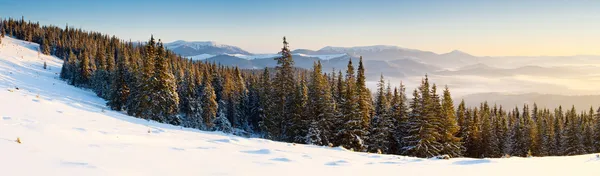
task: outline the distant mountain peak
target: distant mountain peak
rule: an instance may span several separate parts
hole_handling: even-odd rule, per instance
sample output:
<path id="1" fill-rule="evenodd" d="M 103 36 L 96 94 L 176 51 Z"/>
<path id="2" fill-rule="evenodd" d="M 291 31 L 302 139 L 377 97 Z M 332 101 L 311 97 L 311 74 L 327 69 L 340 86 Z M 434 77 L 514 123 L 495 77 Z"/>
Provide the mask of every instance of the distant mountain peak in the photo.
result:
<path id="1" fill-rule="evenodd" d="M 193 48 L 206 47 L 206 46 L 224 48 L 230 47 L 234 48 L 238 48 L 239 50 L 239 47 L 237 47 L 229 45 L 221 44 L 214 41 L 190 41 L 178 40 L 167 44 L 166 46 L 169 48 L 174 48 L 178 47 L 185 46 Z"/>
<path id="2" fill-rule="evenodd" d="M 402 48 L 397 46 L 389 45 L 372 45 L 368 46 L 364 46 L 344 47 L 328 46 L 324 47 L 318 51 L 340 52 L 379 52 L 385 50 L 411 50 L 413 49 Z"/>
<path id="3" fill-rule="evenodd" d="M 229 45 L 221 44 L 217 42 L 211 41 L 192 41 L 178 40 L 173 42 L 165 44 L 165 47 L 175 52 L 184 56 L 194 56 L 202 54 L 210 54 L 214 55 L 227 53 L 228 54 L 239 54 L 250 55 L 250 53 L 238 47 Z"/>
<path id="4" fill-rule="evenodd" d="M 448 53 L 445 53 L 445 55 L 465 55 L 472 56 L 471 54 L 458 50 L 454 50 Z"/>

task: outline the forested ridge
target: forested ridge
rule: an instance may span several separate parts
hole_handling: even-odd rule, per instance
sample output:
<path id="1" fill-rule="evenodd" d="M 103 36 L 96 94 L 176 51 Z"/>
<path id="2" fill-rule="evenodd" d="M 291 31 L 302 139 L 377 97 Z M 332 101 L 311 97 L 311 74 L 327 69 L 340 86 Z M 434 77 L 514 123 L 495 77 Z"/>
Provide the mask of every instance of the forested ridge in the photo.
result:
<path id="1" fill-rule="evenodd" d="M 287 41 L 284 37 L 277 68 L 266 68 L 261 71 L 247 70 L 187 59 L 165 49 L 161 41 L 152 37 L 145 43 L 128 42 L 105 34 L 67 27 L 45 26 L 20 19 L 4 19 L 0 24 L 1 37 L 7 36 L 40 44 L 40 53 L 57 56 L 65 61 L 59 77 L 72 85 L 94 91 L 98 96 L 106 99 L 108 107 L 139 118 L 204 130 L 216 130 L 243 136 L 258 136 L 278 141 L 319 145 L 339 146 L 356 151 L 395 154 L 422 157 L 429 157 L 446 154 L 457 157 L 546 156 L 573 155 L 600 152 L 600 108 L 578 111 L 574 107 L 553 109 L 539 108 L 536 104 L 508 108 L 483 102 L 478 105 L 466 105 L 463 101 L 456 108 L 448 87 L 439 88 L 425 75 L 419 87 L 408 97 L 404 85 L 395 88 L 381 76 L 376 91 L 369 90 L 366 86 L 365 69 L 361 58 L 353 61 L 359 63 L 356 69 L 351 59 L 346 67 L 334 72 L 324 72 L 320 62 L 316 62 L 312 70 L 296 69 Z"/>

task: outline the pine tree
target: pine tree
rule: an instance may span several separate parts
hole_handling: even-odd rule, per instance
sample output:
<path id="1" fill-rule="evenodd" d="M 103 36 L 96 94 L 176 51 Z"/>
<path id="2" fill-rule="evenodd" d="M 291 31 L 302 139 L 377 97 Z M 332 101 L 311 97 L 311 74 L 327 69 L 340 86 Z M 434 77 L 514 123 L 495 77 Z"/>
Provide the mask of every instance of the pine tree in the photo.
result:
<path id="1" fill-rule="evenodd" d="M 336 134 L 339 144 L 340 145 L 346 148 L 353 149 L 357 151 L 362 151 L 366 148 L 365 139 L 367 132 L 363 125 L 363 119 L 359 115 L 358 97 L 358 92 L 356 86 L 356 82 L 355 71 L 351 59 L 350 59 L 347 66 L 345 83 L 344 88 L 342 97 L 343 101 L 342 107 L 339 108 L 341 112 L 343 121 L 341 124 L 342 128 L 338 130 L 337 134 Z"/>
<path id="2" fill-rule="evenodd" d="M 495 120 L 493 114 L 491 114 L 487 102 L 484 102 L 483 108 L 480 111 L 482 115 L 481 118 L 483 120 L 481 125 L 481 139 L 482 143 L 481 144 L 483 147 L 483 157 L 499 157 L 501 152 L 496 150 L 499 148 L 499 143 L 498 139 L 494 130 L 493 121 Z"/>
<path id="3" fill-rule="evenodd" d="M 311 81 L 309 85 L 308 95 L 309 99 L 309 112 L 311 112 L 310 123 L 315 133 L 309 133 L 309 135 L 314 135 L 317 131 L 321 135 L 320 137 L 310 136 L 305 137 L 308 141 L 306 142 L 310 144 L 326 145 L 332 142 L 334 137 L 333 129 L 334 129 L 333 123 L 335 115 L 335 103 L 328 87 L 326 77 L 322 73 L 322 66 L 319 60 L 318 62 L 314 64 Z M 314 141 L 314 139 L 320 139 L 320 141 Z"/>
<path id="4" fill-rule="evenodd" d="M 552 145 L 553 151 L 553 155 L 563 155 L 564 151 L 563 139 L 565 135 L 564 132 L 564 125 L 563 116 L 564 114 L 560 105 L 559 108 L 555 110 L 555 116 L 553 124 L 554 128 L 555 138 L 553 139 L 554 145 L 553 147 Z"/>
<path id="5" fill-rule="evenodd" d="M 151 98 L 156 97 L 152 94 L 156 94 L 155 89 L 155 85 L 157 84 L 157 80 L 155 79 L 156 49 L 156 42 L 152 35 L 151 38 L 148 42 L 144 47 L 145 51 L 142 61 L 142 68 L 140 74 L 135 74 L 137 78 L 133 84 L 129 100 L 132 100 L 127 103 L 128 109 L 128 113 L 134 116 L 149 120 L 154 120 L 160 122 L 164 122 L 163 117 L 158 115 L 154 114 L 153 110 L 154 100 Z M 135 71 L 137 69 L 133 68 L 131 69 Z"/>
<path id="6" fill-rule="evenodd" d="M 391 128 L 392 124 L 390 116 L 390 103 L 385 91 L 385 82 L 382 74 L 380 80 L 378 84 L 378 90 L 376 94 L 375 109 L 375 114 L 371 123 L 369 141 L 369 150 L 372 152 L 379 152 L 388 153 L 390 148 Z"/>
<path id="7" fill-rule="evenodd" d="M 156 46 L 157 52 L 155 60 L 155 70 L 152 79 L 154 82 L 152 91 L 150 95 L 151 97 L 152 103 L 150 107 L 151 111 L 150 118 L 159 122 L 164 122 L 175 125 L 179 125 L 181 121 L 176 115 L 178 111 L 179 98 L 176 91 L 177 87 L 174 76 L 169 69 L 169 64 L 166 55 L 165 50 L 162 44 L 159 39 L 158 45 Z"/>
<path id="8" fill-rule="evenodd" d="M 453 157 L 461 156 L 462 154 L 463 148 L 462 144 L 461 139 L 457 137 L 457 135 L 460 129 L 456 120 L 454 105 L 450 92 L 446 85 L 443 93 L 443 97 L 441 105 L 442 114 L 442 118 L 443 118 L 441 123 L 442 127 L 440 143 L 443 144 L 443 148 L 441 152 L 443 154 L 447 154 Z"/>
<path id="9" fill-rule="evenodd" d="M 270 75 L 269 70 L 265 68 L 261 77 L 260 84 L 262 85 L 259 91 L 259 95 L 260 99 L 259 102 L 260 106 L 259 111 L 260 120 L 261 120 L 259 124 L 260 128 L 263 133 L 264 137 L 269 139 L 272 138 L 270 131 L 272 131 L 272 127 L 276 126 L 273 110 L 274 106 L 272 99 L 273 95 L 272 93 L 273 89 L 271 83 Z"/>
<path id="10" fill-rule="evenodd" d="M 119 53 L 118 56 L 117 67 L 115 71 L 112 75 L 112 80 L 111 87 L 107 104 L 109 106 L 114 110 L 121 111 L 125 105 L 128 100 L 126 99 L 129 97 L 130 89 L 126 81 L 126 75 L 130 74 L 129 73 L 128 64 L 127 58 L 126 60 L 124 53 Z"/>
<path id="11" fill-rule="evenodd" d="M 581 134 L 581 127 L 575 109 L 573 105 L 572 109 L 565 114 L 565 124 L 564 135 L 562 144 L 564 148 L 564 152 L 563 155 L 567 155 L 568 156 L 573 155 L 577 155 L 585 153 L 584 148 L 584 147 L 581 142 L 582 141 Z"/>
<path id="12" fill-rule="evenodd" d="M 593 152 L 600 152 L 600 107 L 599 107 L 595 114 L 593 122 L 595 123 L 594 130 L 595 134 L 594 135 L 594 141 L 595 151 Z"/>
<path id="13" fill-rule="evenodd" d="M 592 123 L 593 123 L 594 111 L 592 107 L 590 107 L 589 112 L 588 114 L 583 113 L 582 118 L 581 126 L 582 130 L 582 144 L 586 153 L 592 153 L 595 151 L 594 142 L 594 131 Z"/>
<path id="14" fill-rule="evenodd" d="M 84 50 L 83 52 L 82 50 L 81 62 L 79 67 L 80 71 L 80 73 L 77 81 L 77 85 L 80 86 L 84 86 L 84 87 L 89 84 L 89 81 L 92 73 L 92 69 L 90 67 L 90 60 L 88 52 Z"/>
<path id="15" fill-rule="evenodd" d="M 404 144 L 403 137 L 406 136 L 406 132 L 405 128 L 404 128 L 408 121 L 408 108 L 406 102 L 407 101 L 404 84 L 401 81 L 399 89 L 395 87 L 391 105 L 392 105 L 391 115 L 392 123 L 391 131 L 392 136 L 391 143 L 390 153 L 397 154 L 402 154 L 402 148 Z"/>
<path id="16" fill-rule="evenodd" d="M 44 38 L 42 42 L 42 45 L 40 46 L 43 54 L 48 55 L 50 55 L 51 51 L 51 50 L 48 39 Z"/>
<path id="17" fill-rule="evenodd" d="M 307 136 L 308 132 L 308 127 L 310 122 L 307 118 L 306 112 L 309 112 L 307 107 L 309 99 L 308 96 L 308 89 L 306 76 L 303 72 L 300 78 L 300 83 L 297 87 L 294 93 L 294 100 L 292 108 L 292 113 L 290 121 L 290 125 L 288 129 L 288 134 L 287 135 L 290 139 L 286 140 L 296 143 L 305 143 L 306 141 L 305 137 Z"/>
<path id="18" fill-rule="evenodd" d="M 283 47 L 280 53 L 282 56 L 274 59 L 277 60 L 276 74 L 275 75 L 273 89 L 274 99 L 273 97 L 274 105 L 272 120 L 270 120 L 274 123 L 270 125 L 267 132 L 272 140 L 281 140 L 285 139 L 286 122 L 285 121 L 289 119 L 290 114 L 293 100 L 293 96 L 294 88 L 296 87 L 295 82 L 296 82 L 293 73 L 294 72 L 293 68 L 294 62 L 285 37 L 283 39 Z"/>
<path id="19" fill-rule="evenodd" d="M 197 95 L 196 87 L 197 87 L 196 83 L 193 79 L 193 73 L 190 67 L 188 66 L 185 71 L 184 79 L 181 84 L 179 98 L 180 98 L 179 107 L 181 112 L 185 115 L 186 119 L 183 124 L 183 126 L 191 128 L 199 128 L 205 125 L 201 124 L 203 123 L 201 115 L 202 110 L 201 107 L 201 101 L 199 100 L 200 96 Z"/>
<path id="20" fill-rule="evenodd" d="M 508 132 L 509 131 L 507 117 L 505 112 L 502 107 L 503 106 L 500 106 L 494 122 L 494 127 L 496 132 L 496 136 L 498 139 L 498 148 L 495 150 L 502 156 L 507 154 L 505 150 L 507 148 Z"/>
<path id="21" fill-rule="evenodd" d="M 216 95 L 211 82 L 212 79 L 209 72 L 205 72 L 203 82 L 202 88 L 203 86 L 201 99 L 202 107 L 202 117 L 205 127 L 201 127 L 207 130 L 213 129 L 214 125 L 214 123 L 213 123 L 216 118 L 217 113 L 218 105 L 216 101 Z"/>
<path id="22" fill-rule="evenodd" d="M 362 128 L 366 130 L 368 127 L 370 123 L 372 107 L 370 91 L 367 89 L 365 81 L 366 81 L 365 70 L 362 60 L 362 57 L 360 57 L 356 80 L 356 92 L 358 96 L 357 100 L 358 108 L 358 115 L 362 121 Z"/>
<path id="23" fill-rule="evenodd" d="M 476 108 L 472 110 L 467 110 L 467 119 L 465 124 L 467 127 L 466 139 L 464 139 L 465 143 L 466 150 L 465 152 L 465 156 L 470 157 L 475 157 L 473 158 L 481 157 L 482 153 L 481 145 L 482 143 L 481 130 L 480 126 L 481 126 L 479 119 L 479 112 L 477 108 Z"/>
<path id="24" fill-rule="evenodd" d="M 407 129 L 408 135 L 404 138 L 407 144 L 403 147 L 404 153 L 410 156 L 425 157 L 432 157 L 440 154 L 443 147 L 438 141 L 440 137 L 438 126 L 440 127 L 439 118 L 436 118 L 435 109 L 436 106 L 433 100 L 427 75 L 419 87 L 418 90 L 413 93 L 413 101 L 411 104 L 411 112 L 409 116 L 409 120 Z"/>

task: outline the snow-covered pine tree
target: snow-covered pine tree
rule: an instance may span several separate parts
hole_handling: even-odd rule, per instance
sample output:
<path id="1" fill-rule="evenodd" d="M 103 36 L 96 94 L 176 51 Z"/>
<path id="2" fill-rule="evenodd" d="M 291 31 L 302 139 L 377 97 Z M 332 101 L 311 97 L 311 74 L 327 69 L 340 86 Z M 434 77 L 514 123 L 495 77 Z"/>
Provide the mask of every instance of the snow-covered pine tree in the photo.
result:
<path id="1" fill-rule="evenodd" d="M 48 55 L 52 54 L 51 53 L 51 49 L 48 39 L 44 38 L 42 40 L 42 45 L 40 46 L 43 54 Z"/>
<path id="2" fill-rule="evenodd" d="M 466 149 L 465 154 L 465 156 L 474 158 L 481 157 L 482 153 L 482 149 L 481 145 L 482 143 L 481 134 L 481 130 L 480 126 L 481 126 L 479 115 L 480 116 L 479 110 L 476 108 L 472 109 L 467 109 L 466 124 L 467 128 L 467 134 L 466 139 L 464 139 Z"/>
<path id="3" fill-rule="evenodd" d="M 89 55 L 87 50 L 84 50 L 80 53 L 82 53 L 81 57 L 81 61 L 79 67 L 79 73 L 76 78 L 78 78 L 76 81 L 76 85 L 79 86 L 86 87 L 89 83 L 90 78 L 92 73 L 92 69 L 90 67 L 91 62 L 90 61 Z"/>
<path id="4" fill-rule="evenodd" d="M 582 144 L 584 147 L 585 153 L 592 153 L 595 151 L 593 134 L 594 136 L 593 121 L 594 111 L 592 107 L 590 107 L 589 112 L 588 114 L 582 114 L 582 120 L 581 124 L 582 132 Z"/>
<path id="5" fill-rule="evenodd" d="M 362 55 L 359 60 L 359 65 L 357 70 L 356 83 L 356 93 L 358 97 L 357 99 L 358 109 L 358 115 L 362 121 L 362 127 L 366 132 L 370 123 L 371 115 L 373 110 L 370 90 L 366 87 L 366 83 L 365 68 L 363 64 L 363 62 Z"/>
<path id="6" fill-rule="evenodd" d="M 403 125 L 407 123 L 408 119 L 408 115 L 407 98 L 405 91 L 405 86 L 401 81 L 399 88 L 394 88 L 394 94 L 391 105 L 392 105 L 391 115 L 392 123 L 392 127 L 391 132 L 393 136 L 391 145 L 390 152 L 394 154 L 401 154 L 402 152 L 403 141 L 403 137 L 406 136 L 406 131 Z"/>
<path id="7" fill-rule="evenodd" d="M 300 82 L 297 87 L 297 89 L 294 93 L 294 100 L 292 108 L 292 112 L 289 126 L 287 132 L 287 136 L 290 138 L 286 140 L 288 141 L 296 143 L 305 143 L 306 141 L 305 137 L 306 137 L 308 133 L 308 128 L 306 128 L 310 125 L 310 121 L 308 120 L 306 112 L 308 112 L 308 104 L 309 100 L 308 95 L 308 88 L 306 74 L 305 72 L 302 72 L 300 78 Z"/>
<path id="8" fill-rule="evenodd" d="M 500 148 L 498 147 L 499 143 L 498 139 L 494 130 L 493 122 L 495 117 L 495 114 L 491 113 L 487 102 L 484 102 L 483 108 L 480 111 L 482 115 L 481 117 L 482 121 L 481 128 L 481 146 L 483 146 L 483 152 L 482 150 L 483 157 L 499 157 L 501 152 L 496 149 Z"/>
<path id="9" fill-rule="evenodd" d="M 594 132 L 595 132 L 594 136 L 594 140 L 595 152 L 600 152 L 600 107 L 599 107 L 595 114 L 593 122 L 594 122 Z"/>
<path id="10" fill-rule="evenodd" d="M 268 68 L 265 68 L 262 75 L 260 79 L 260 83 L 259 96 L 260 97 L 259 102 L 260 107 L 258 111 L 260 119 L 259 126 L 265 138 L 270 139 L 272 138 L 270 130 L 272 131 L 271 127 L 275 126 L 274 116 L 273 111 L 274 105 L 272 99 L 273 95 L 272 93 L 273 89 L 271 83 L 270 74 Z"/>
<path id="11" fill-rule="evenodd" d="M 371 123 L 369 130 L 368 147 L 370 152 L 378 152 L 389 153 L 391 134 L 392 129 L 390 128 L 392 124 L 390 120 L 390 104 L 384 88 L 385 88 L 385 83 L 383 75 L 381 75 L 380 80 L 378 84 L 378 89 L 376 93 L 375 102 L 375 114 Z"/>
<path id="12" fill-rule="evenodd" d="M 192 70 L 191 65 L 187 65 L 185 68 L 184 78 L 181 84 L 183 85 L 179 89 L 179 100 L 180 100 L 179 104 L 180 112 L 184 114 L 185 119 L 182 124 L 184 126 L 190 128 L 195 128 L 199 129 L 203 124 L 201 113 L 202 112 L 201 105 L 200 96 L 198 96 L 196 88 L 197 87 L 196 83 L 193 78 L 194 73 Z"/>
<path id="13" fill-rule="evenodd" d="M 365 128 L 363 128 L 363 119 L 359 116 L 358 95 L 356 86 L 356 80 L 354 67 L 351 58 L 348 63 L 345 77 L 345 85 L 340 87 L 344 87 L 342 98 L 342 107 L 339 108 L 341 112 L 343 121 L 341 123 L 342 128 L 337 131 L 336 136 L 339 145 L 349 149 L 353 149 L 356 151 L 361 151 L 366 149 L 365 142 L 364 142 L 367 132 Z"/>
<path id="14" fill-rule="evenodd" d="M 153 78 L 154 82 L 152 91 L 150 95 L 151 105 L 149 108 L 151 109 L 150 118 L 159 122 L 164 122 L 175 125 L 179 125 L 181 123 L 181 119 L 177 116 L 178 108 L 179 98 L 176 91 L 177 87 L 174 76 L 169 69 L 168 57 L 162 42 L 159 41 L 156 47 L 157 51 L 155 62 L 155 69 Z"/>
<path id="15" fill-rule="evenodd" d="M 145 46 L 145 52 L 142 61 L 142 68 L 140 76 L 138 80 L 133 87 L 131 94 L 132 98 L 128 98 L 133 102 L 129 103 L 128 112 L 130 115 L 134 115 L 141 118 L 149 120 L 154 120 L 160 122 L 164 122 L 163 118 L 157 116 L 152 112 L 152 108 L 154 104 L 153 95 L 151 94 L 156 94 L 155 90 L 156 80 L 154 77 L 155 76 L 156 52 L 156 42 L 152 35 L 151 38 Z"/>
<path id="16" fill-rule="evenodd" d="M 582 142 L 581 128 L 580 121 L 576 113 L 574 105 L 571 110 L 566 112 L 565 117 L 565 124 L 564 135 L 562 144 L 564 148 L 564 152 L 563 155 L 568 155 L 566 156 L 584 154 L 584 147 L 581 142 Z"/>
<path id="17" fill-rule="evenodd" d="M 494 122 L 494 127 L 496 135 L 498 139 L 498 148 L 495 150 L 498 151 L 500 155 L 500 157 L 505 155 L 506 154 L 504 149 L 507 148 L 508 132 L 509 131 L 508 127 L 508 123 L 507 116 L 501 104 L 497 113 L 496 118 Z"/>
<path id="18" fill-rule="evenodd" d="M 216 101 L 216 95 L 211 83 L 212 79 L 212 75 L 210 71 L 206 71 L 203 75 L 204 75 L 202 89 L 201 93 L 202 117 L 204 123 L 202 128 L 206 130 L 208 130 L 213 129 L 214 125 L 214 123 L 213 123 L 216 118 L 217 113 L 218 105 Z"/>
<path id="19" fill-rule="evenodd" d="M 441 126 L 442 124 L 442 130 L 440 133 L 441 137 L 440 139 L 440 143 L 443 144 L 443 148 L 441 152 L 443 154 L 447 154 L 454 157 L 462 156 L 463 146 L 460 138 L 456 137 L 460 129 L 457 122 L 455 114 L 454 105 L 448 86 L 445 86 L 442 99 L 441 105 L 442 119 Z"/>
<path id="20" fill-rule="evenodd" d="M 562 106 L 559 106 L 555 111 L 555 115 L 553 123 L 554 133 L 554 137 L 553 141 L 554 145 L 552 147 L 553 149 L 552 154 L 556 156 L 561 155 L 564 153 L 563 139 L 565 135 L 564 132 L 564 114 L 562 110 Z"/>
<path id="21" fill-rule="evenodd" d="M 291 113 L 293 98 L 293 94 L 296 84 L 293 67 L 294 63 L 291 52 L 288 47 L 288 43 L 285 37 L 283 39 L 283 47 L 280 52 L 281 56 L 274 59 L 278 61 L 277 62 L 275 77 L 273 81 L 273 93 L 274 95 L 272 100 L 274 104 L 274 108 L 272 110 L 273 114 L 270 118 L 273 123 L 268 126 L 269 131 L 265 131 L 270 134 L 268 135 L 271 139 L 276 140 L 281 140 L 285 139 L 285 131 L 287 127 L 285 121 L 288 120 Z"/>
<path id="22" fill-rule="evenodd" d="M 409 117 L 408 136 L 405 137 L 406 141 L 406 146 L 404 146 L 404 153 L 410 156 L 425 157 L 431 157 L 439 155 L 443 147 L 439 142 L 440 136 L 438 127 L 440 126 L 440 119 L 436 115 L 435 107 L 441 107 L 436 105 L 431 92 L 427 75 L 422 81 L 422 82 L 418 89 L 418 94 L 415 90 L 413 101 L 410 106 L 412 110 Z"/>
<path id="23" fill-rule="evenodd" d="M 128 85 L 126 77 L 129 73 L 128 62 L 124 53 L 120 52 L 119 51 L 117 63 L 116 65 L 117 67 L 113 74 L 111 74 L 112 79 L 111 87 L 109 92 L 109 96 L 107 104 L 113 110 L 121 111 L 124 107 L 128 99 L 130 93 L 130 89 Z"/>
<path id="24" fill-rule="evenodd" d="M 321 145 L 326 145 L 331 142 L 333 142 L 334 135 L 333 131 L 334 127 L 333 125 L 335 114 L 335 103 L 328 87 L 328 83 L 326 77 L 322 73 L 322 66 L 319 60 L 314 66 L 309 85 L 308 93 L 309 107 L 309 111 L 311 114 L 309 118 L 311 124 L 316 123 L 317 127 L 311 127 L 320 132 L 321 136 L 319 137 L 322 143 Z"/>

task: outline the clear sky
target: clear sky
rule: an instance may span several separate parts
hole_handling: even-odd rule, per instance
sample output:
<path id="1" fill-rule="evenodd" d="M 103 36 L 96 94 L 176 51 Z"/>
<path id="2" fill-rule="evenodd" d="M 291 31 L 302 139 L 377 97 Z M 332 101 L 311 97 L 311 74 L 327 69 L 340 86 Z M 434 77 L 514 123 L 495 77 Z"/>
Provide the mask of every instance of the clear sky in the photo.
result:
<path id="1" fill-rule="evenodd" d="M 115 35 L 123 39 L 146 40 L 152 34 L 166 42 L 178 40 L 199 41 L 216 41 L 220 43 L 234 45 L 255 53 L 274 53 L 281 47 L 281 36 L 287 36 L 292 48 L 320 49 L 325 46 L 395 45 L 401 47 L 432 51 L 438 53 L 449 52 L 456 49 L 479 56 L 534 55 L 575 55 L 579 54 L 600 55 L 600 1 L 594 0 L 424 0 L 415 1 L 395 0 L 331 0 L 260 0 L 252 1 L 230 0 L 159 0 L 97 0 L 0 0 L 0 17 L 21 17 L 44 24 L 63 26 L 68 25 Z"/>

